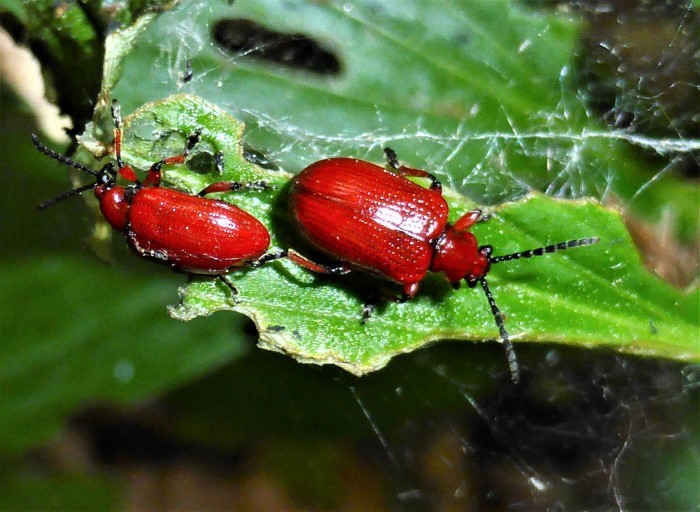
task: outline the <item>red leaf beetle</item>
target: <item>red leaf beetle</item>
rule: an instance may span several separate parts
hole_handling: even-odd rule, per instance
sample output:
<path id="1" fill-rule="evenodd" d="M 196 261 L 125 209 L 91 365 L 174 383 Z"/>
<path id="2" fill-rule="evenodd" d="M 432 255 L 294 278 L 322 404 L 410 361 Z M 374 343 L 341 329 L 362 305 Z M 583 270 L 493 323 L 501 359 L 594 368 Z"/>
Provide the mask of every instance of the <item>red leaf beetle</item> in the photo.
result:
<path id="1" fill-rule="evenodd" d="M 313 163 L 294 178 L 290 189 L 289 202 L 291 213 L 301 233 L 316 249 L 342 262 L 338 267 L 329 267 L 315 263 L 290 250 L 289 258 L 298 264 L 318 273 L 345 273 L 355 269 L 366 271 L 402 285 L 404 294 L 399 298 L 391 296 L 390 300 L 404 302 L 414 297 L 418 291 L 420 282 L 429 271 L 442 273 L 456 290 L 463 278 L 471 288 L 478 283 L 483 288 L 504 345 L 513 382 L 519 381 L 519 370 L 515 353 L 503 320 L 503 316 L 496 304 L 485 277 L 492 264 L 514 259 L 525 258 L 596 243 L 598 238 L 578 239 L 493 258 L 491 245 L 479 246 L 475 237 L 469 230 L 477 222 L 484 219 L 481 210 L 471 210 L 451 225 L 448 221 L 448 206 L 443 196 L 440 182 L 432 175 L 424 171 L 400 165 L 393 150 L 387 148 L 388 168 L 351 158 L 333 158 Z M 428 189 L 412 181 L 406 177 L 428 178 L 431 183 Z M 374 306 L 370 305 L 363 308 L 362 323 L 370 316 Z"/>
<path id="2" fill-rule="evenodd" d="M 42 145 L 36 135 L 32 135 L 33 143 L 39 151 L 60 162 L 92 175 L 95 182 L 61 194 L 40 204 L 42 209 L 64 199 L 93 189 L 103 215 L 113 228 L 124 233 L 129 246 L 142 256 L 170 265 L 175 269 L 190 274 L 215 275 L 236 294 L 236 288 L 223 276 L 231 270 L 247 265 L 256 266 L 286 256 L 285 252 L 269 253 L 270 236 L 266 227 L 250 214 L 229 203 L 203 197 L 207 194 L 245 189 L 264 189 L 268 186 L 262 181 L 248 183 L 230 182 L 218 182 L 210 185 L 196 195 L 160 186 L 162 166 L 168 164 L 182 164 L 200 138 L 200 132 L 190 135 L 182 154 L 161 160 L 152 165 L 145 180 L 139 181 L 133 168 L 122 161 L 121 154 L 122 131 L 119 105 L 115 99 L 112 104 L 112 115 L 114 122 L 114 149 L 116 164 L 109 162 L 98 171 L 89 168 Z M 125 187 L 116 185 L 118 175 L 133 183 Z M 221 169 L 223 163 L 221 154 L 216 154 L 217 168 Z"/>

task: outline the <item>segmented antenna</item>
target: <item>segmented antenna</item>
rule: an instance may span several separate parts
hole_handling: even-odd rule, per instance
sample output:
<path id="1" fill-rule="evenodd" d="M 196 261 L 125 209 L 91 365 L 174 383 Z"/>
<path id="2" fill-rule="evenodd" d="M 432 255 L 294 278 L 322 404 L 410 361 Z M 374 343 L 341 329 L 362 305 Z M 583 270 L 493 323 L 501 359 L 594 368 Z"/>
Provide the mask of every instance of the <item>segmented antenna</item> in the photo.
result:
<path id="1" fill-rule="evenodd" d="M 510 340 L 509 335 L 505 327 L 502 314 L 495 302 L 495 300 L 489 288 L 485 278 L 482 277 L 479 281 L 484 290 L 495 321 L 499 330 L 500 336 L 503 343 L 506 354 L 509 369 L 511 374 L 511 378 L 514 384 L 518 384 L 520 377 L 520 372 L 514 348 Z"/>
<path id="2" fill-rule="evenodd" d="M 478 280 L 484 290 L 494 318 L 498 328 L 506 353 L 508 364 L 511 374 L 512 381 L 517 384 L 519 381 L 520 375 L 519 366 L 517 361 L 515 352 L 504 323 L 503 317 L 489 289 L 485 277 Z M 493 264 L 516 259 L 533 257 L 551 253 L 576 247 L 592 245 L 599 241 L 599 237 L 590 237 L 562 242 L 538 248 L 495 257 L 489 257 L 489 262 Z"/>
<path id="3" fill-rule="evenodd" d="M 489 258 L 489 262 L 493 264 L 516 259 L 525 258 L 529 258 L 534 256 L 538 256 L 563 250 L 576 247 L 592 245 L 599 241 L 599 237 L 592 237 L 562 242 L 542 247 L 506 255 Z"/>
<path id="4" fill-rule="evenodd" d="M 107 168 L 112 164 L 108 164 L 100 171 L 96 171 L 85 166 L 77 162 L 66 156 L 56 152 L 48 148 L 41 143 L 36 135 L 32 133 L 32 141 L 36 148 L 42 153 L 57 161 L 87 173 L 98 179 L 96 182 L 79 187 L 75 189 L 64 192 L 39 204 L 37 207 L 40 211 L 62 200 L 82 193 L 95 188 L 108 174 Z"/>
<path id="5" fill-rule="evenodd" d="M 98 172 L 83 165 L 67 157 L 48 148 L 41 143 L 37 135 L 33 134 L 31 135 L 33 143 L 38 150 L 53 159 L 77 169 L 88 173 L 96 177 L 98 176 Z"/>
<path id="6" fill-rule="evenodd" d="M 99 184 L 96 182 L 91 184 L 85 185 L 76 189 L 70 190 L 60 194 L 54 197 L 44 201 L 38 205 L 37 204 L 37 209 L 42 210 L 53 204 L 62 200 L 95 188 Z"/>

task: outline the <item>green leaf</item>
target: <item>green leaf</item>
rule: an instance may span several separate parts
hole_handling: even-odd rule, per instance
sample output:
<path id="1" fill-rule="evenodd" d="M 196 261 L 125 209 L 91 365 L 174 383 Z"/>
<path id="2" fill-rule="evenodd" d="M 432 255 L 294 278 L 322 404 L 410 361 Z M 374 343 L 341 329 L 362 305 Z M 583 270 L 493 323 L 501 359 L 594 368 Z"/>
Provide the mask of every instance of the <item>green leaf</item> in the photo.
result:
<path id="1" fill-rule="evenodd" d="M 475 227 L 474 232 L 481 243 L 493 245 L 497 256 L 571 239 L 596 236 L 602 240 L 595 246 L 575 249 L 530 260 L 496 264 L 488 278 L 515 341 L 557 342 L 588 347 L 611 347 L 623 352 L 700 361 L 700 347 L 695 336 L 698 328 L 698 292 L 686 295 L 646 272 L 618 214 L 590 200 L 564 201 L 533 194 L 494 209 L 492 219 Z M 383 367 L 393 356 L 414 350 L 437 339 L 492 339 L 498 335 L 492 316 L 481 290 L 454 290 L 437 274 L 426 279 L 418 298 L 401 305 L 389 304 L 364 326 L 358 321 L 365 296 L 355 283 L 372 280 L 354 276 L 324 280 L 286 261 L 267 265 L 261 269 L 233 273 L 232 278 L 241 294 L 237 302 L 232 301 L 227 288 L 214 279 L 201 279 L 183 289 L 183 303 L 170 311 L 176 318 L 189 319 L 223 309 L 241 312 L 256 321 L 262 348 L 284 352 L 303 362 L 338 365 L 358 376 Z M 273 236 L 272 248 L 282 248 L 295 228 L 289 224 L 284 186 L 289 177 L 284 173 L 257 168 L 242 158 L 240 139 L 242 125 L 219 108 L 196 97 L 181 95 L 145 105 L 125 120 L 125 157 L 147 169 L 149 161 L 173 154 L 184 144 L 185 136 L 201 126 L 203 143 L 194 150 L 205 154 L 223 151 L 226 164 L 223 176 L 174 168 L 165 173 L 169 181 L 194 194 L 213 181 L 264 179 L 276 186 L 272 192 L 223 194 L 223 198 L 245 209 L 269 226 Z M 453 220 L 474 206 L 452 191 L 446 190 Z"/>

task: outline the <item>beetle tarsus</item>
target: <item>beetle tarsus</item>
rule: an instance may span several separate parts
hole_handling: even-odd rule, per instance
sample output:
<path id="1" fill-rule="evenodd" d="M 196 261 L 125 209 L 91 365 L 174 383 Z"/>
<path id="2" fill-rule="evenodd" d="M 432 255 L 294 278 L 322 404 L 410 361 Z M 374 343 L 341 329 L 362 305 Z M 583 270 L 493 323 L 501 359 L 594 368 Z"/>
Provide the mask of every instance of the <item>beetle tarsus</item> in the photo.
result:
<path id="1" fill-rule="evenodd" d="M 402 304 L 408 301 L 412 298 L 412 295 L 405 293 L 404 292 L 401 296 L 396 298 L 396 302 Z"/>
<path id="2" fill-rule="evenodd" d="M 192 150 L 201 139 L 202 129 L 198 128 L 189 136 L 187 140 L 185 149 L 182 156 L 186 158 Z"/>
<path id="3" fill-rule="evenodd" d="M 237 288 L 223 275 L 219 273 L 218 278 L 223 284 L 227 286 L 231 293 L 231 298 L 235 304 L 241 302 L 238 298 L 239 293 Z"/>
<path id="4" fill-rule="evenodd" d="M 296 264 L 313 272 L 328 275 L 343 275 L 351 272 L 351 268 L 345 265 L 340 265 L 336 267 L 329 267 L 329 266 L 317 263 L 309 259 L 292 249 L 287 250 L 287 258 Z"/>
<path id="5" fill-rule="evenodd" d="M 388 166 L 395 170 L 399 169 L 400 165 L 398 161 L 397 154 L 392 148 L 386 147 L 385 146 L 384 151 L 387 161 Z"/>
<path id="6" fill-rule="evenodd" d="M 230 192 L 235 192 L 243 190 L 252 190 L 259 191 L 268 190 L 273 187 L 263 180 L 257 180 L 259 181 L 243 182 L 232 181 L 228 182 L 224 181 L 212 183 L 199 192 L 199 196 L 203 197 L 211 193 Z"/>
<path id="7" fill-rule="evenodd" d="M 360 322 L 363 325 L 365 325 L 367 321 L 375 310 L 378 304 L 374 303 L 363 304 L 361 319 Z"/>
<path id="8" fill-rule="evenodd" d="M 224 170 L 224 153 L 219 151 L 214 154 L 214 158 L 215 168 L 218 174 L 222 174 Z"/>
<path id="9" fill-rule="evenodd" d="M 288 255 L 287 251 L 281 250 L 279 251 L 266 253 L 256 260 L 249 263 L 252 268 L 258 268 L 269 262 L 284 258 L 286 258 Z"/>
<path id="10" fill-rule="evenodd" d="M 494 215 L 494 213 L 489 211 L 482 211 L 480 216 L 477 221 L 477 222 L 481 223 L 482 222 L 488 222 Z"/>
<path id="11" fill-rule="evenodd" d="M 117 99 L 113 99 L 111 106 L 111 115 L 116 129 L 121 131 L 121 114 L 120 105 Z"/>
<path id="12" fill-rule="evenodd" d="M 435 191 L 441 191 L 442 187 L 441 182 L 432 174 L 425 171 L 401 165 L 394 150 L 386 146 L 384 150 L 387 160 L 387 165 L 399 175 L 403 177 L 409 176 L 412 177 L 425 178 L 430 180 L 431 184 L 429 188 Z"/>

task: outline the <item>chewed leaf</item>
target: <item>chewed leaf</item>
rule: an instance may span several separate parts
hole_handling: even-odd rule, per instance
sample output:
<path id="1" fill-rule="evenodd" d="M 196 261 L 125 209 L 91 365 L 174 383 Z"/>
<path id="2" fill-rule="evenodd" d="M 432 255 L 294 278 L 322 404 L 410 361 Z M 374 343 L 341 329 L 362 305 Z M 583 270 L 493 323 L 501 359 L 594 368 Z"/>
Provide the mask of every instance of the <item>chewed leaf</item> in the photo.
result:
<path id="1" fill-rule="evenodd" d="M 522 200 L 496 208 L 490 220 L 473 228 L 480 243 L 492 245 L 496 256 L 576 238 L 599 236 L 599 244 L 533 259 L 498 263 L 488 276 L 491 289 L 506 318 L 507 326 L 515 342 L 557 342 L 575 346 L 608 347 L 624 352 L 698 361 L 698 293 L 685 295 L 647 272 L 617 212 L 590 201 L 564 201 L 533 194 Z M 418 297 L 404 304 L 388 304 L 380 307 L 366 325 L 360 323 L 362 305 L 376 287 L 393 286 L 360 273 L 331 278 L 320 278 L 286 260 L 260 267 L 232 272 L 229 276 L 240 293 L 235 302 L 224 284 L 209 278 L 194 279 L 182 291 L 182 303 L 171 308 L 171 316 L 185 320 L 220 310 L 234 310 L 252 318 L 259 329 L 261 347 L 289 354 L 301 362 L 337 365 L 357 375 L 380 369 L 395 355 L 406 353 L 440 339 L 491 340 L 499 336 L 483 293 L 477 289 L 453 290 L 440 274 L 426 277 Z M 274 185 L 273 191 L 220 194 L 222 199 L 238 205 L 262 221 L 271 231 L 273 249 L 284 249 L 299 243 L 287 211 L 286 190 L 289 174 L 259 168 L 242 158 L 242 125 L 219 108 L 196 97 L 181 95 L 144 106 L 125 120 L 126 135 L 124 147 L 130 161 L 144 165 L 169 152 L 196 128 L 201 128 L 203 141 L 192 156 L 222 151 L 226 155 L 223 175 L 180 167 L 167 169 L 164 178 L 176 186 L 195 192 L 214 181 L 264 179 Z M 446 189 L 452 219 L 474 206 L 456 194 Z"/>

